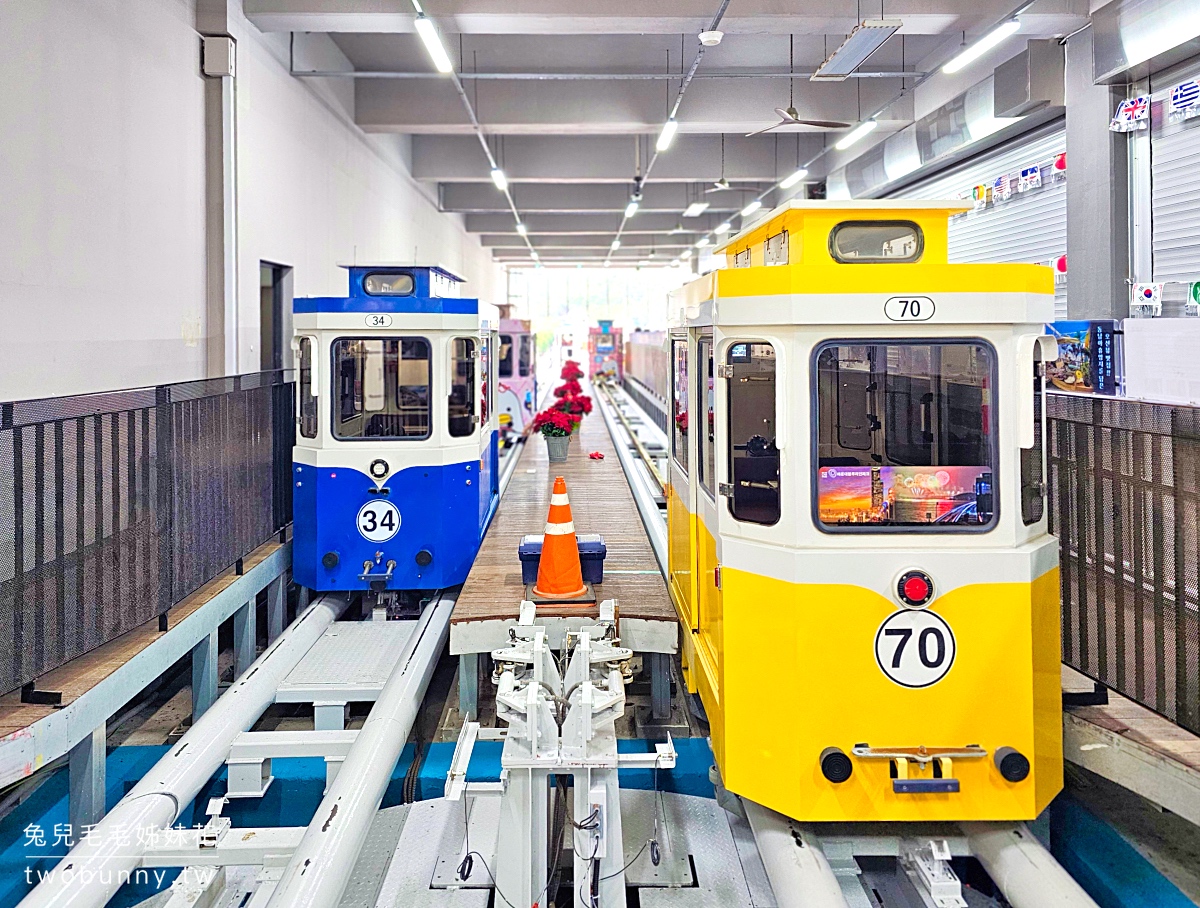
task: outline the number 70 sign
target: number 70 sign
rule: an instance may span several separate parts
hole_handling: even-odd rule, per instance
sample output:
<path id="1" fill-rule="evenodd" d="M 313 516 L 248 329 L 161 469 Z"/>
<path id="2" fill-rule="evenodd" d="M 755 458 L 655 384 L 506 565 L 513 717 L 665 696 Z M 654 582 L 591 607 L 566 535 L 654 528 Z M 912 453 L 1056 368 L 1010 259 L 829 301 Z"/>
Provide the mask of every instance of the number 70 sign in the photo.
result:
<path id="1" fill-rule="evenodd" d="M 875 658 L 880 668 L 889 679 L 905 687 L 920 688 L 931 686 L 941 680 L 950 670 L 956 654 L 956 642 L 950 627 L 942 617 L 927 609 L 906 609 L 892 613 L 879 627 L 875 640 Z"/>

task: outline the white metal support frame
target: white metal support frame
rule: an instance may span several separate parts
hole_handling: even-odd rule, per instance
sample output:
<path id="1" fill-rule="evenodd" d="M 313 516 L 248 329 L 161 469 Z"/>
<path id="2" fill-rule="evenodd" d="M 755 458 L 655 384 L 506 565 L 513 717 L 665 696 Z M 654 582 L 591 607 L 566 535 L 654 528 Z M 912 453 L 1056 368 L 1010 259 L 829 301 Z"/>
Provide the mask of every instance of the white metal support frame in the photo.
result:
<path id="1" fill-rule="evenodd" d="M 284 908 L 333 908 L 340 903 L 392 774 L 448 637 L 450 616 L 458 593 L 454 591 L 427 605 L 363 727 L 357 733 L 339 771 L 294 853 L 267 904 Z"/>
<path id="2" fill-rule="evenodd" d="M 509 723 L 501 759 L 501 783 L 470 783 L 465 780 L 472 749 L 481 732 L 477 723 L 465 723 L 447 776 L 446 797 L 451 800 L 482 795 L 500 795 L 500 828 L 506 832 L 498 839 L 493 872 L 495 887 L 505 901 L 528 905 L 544 903 L 554 863 L 548 825 L 551 776 L 573 776 L 573 818 L 568 823 L 577 889 L 577 904 L 621 908 L 625 905 L 625 865 L 618 776 L 618 765 L 673 768 L 676 756 L 670 738 L 652 754 L 617 755 L 615 720 L 623 715 L 630 649 L 617 645 L 614 600 L 602 601 L 598 623 L 569 634 L 565 648 L 569 658 L 564 675 L 532 602 L 523 602 L 511 645 L 492 652 L 498 670 L 497 717 Z M 463 883 L 469 878 L 471 857 L 468 851 L 458 872 Z"/>
<path id="3" fill-rule="evenodd" d="M 95 828 L 92 835 L 78 842 L 49 876 L 21 901 L 20 908 L 102 908 L 116 892 L 122 879 L 141 864 L 151 835 L 170 826 L 224 762 L 234 739 L 240 732 L 248 731 L 273 701 L 277 686 L 348 606 L 345 597 L 327 595 L 315 601 L 209 709 Z"/>

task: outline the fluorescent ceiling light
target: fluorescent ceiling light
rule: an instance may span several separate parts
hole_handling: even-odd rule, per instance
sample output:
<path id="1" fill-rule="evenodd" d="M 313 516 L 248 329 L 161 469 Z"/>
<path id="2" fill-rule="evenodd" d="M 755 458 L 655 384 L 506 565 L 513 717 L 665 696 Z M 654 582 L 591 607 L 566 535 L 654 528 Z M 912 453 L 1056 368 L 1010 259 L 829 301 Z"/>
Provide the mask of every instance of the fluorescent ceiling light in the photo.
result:
<path id="1" fill-rule="evenodd" d="M 611 261 L 606 259 L 603 264 L 603 267 L 607 268 L 612 266 L 611 265 Z"/>
<path id="2" fill-rule="evenodd" d="M 697 248 L 703 248 L 711 244 L 709 243 L 711 242 L 707 236 L 705 236 L 696 241 L 694 245 Z"/>
<path id="3" fill-rule="evenodd" d="M 518 234 L 522 236 L 526 236 L 528 232 L 525 224 L 521 222 L 517 222 L 516 227 Z"/>
<path id="4" fill-rule="evenodd" d="M 758 211 L 762 206 L 761 200 L 755 199 L 743 208 L 740 213 L 743 218 L 748 217 Z"/>
<path id="5" fill-rule="evenodd" d="M 624 218 L 630 218 L 635 215 L 639 207 L 639 202 L 635 198 L 628 203 L 624 211 Z"/>
<path id="6" fill-rule="evenodd" d="M 692 254 L 692 249 L 685 249 L 679 254 L 679 259 L 685 261 L 691 258 Z"/>
<path id="7" fill-rule="evenodd" d="M 422 13 L 416 17 L 415 26 L 437 70 L 442 73 L 449 73 L 453 71 L 453 65 L 441 41 L 433 22 Z"/>
<path id="8" fill-rule="evenodd" d="M 779 186 L 783 189 L 789 189 L 796 185 L 808 175 L 808 169 L 801 167 L 793 173 L 780 182 Z"/>
<path id="9" fill-rule="evenodd" d="M 614 239 L 610 245 L 610 250 L 615 251 L 619 249 L 621 245 L 620 239 Z"/>
<path id="10" fill-rule="evenodd" d="M 879 123 L 873 119 L 869 119 L 861 123 L 838 141 L 835 145 L 836 150 L 846 150 L 875 129 Z"/>
<path id="11" fill-rule="evenodd" d="M 696 217 L 703 213 L 708 208 L 710 203 L 706 201 L 698 201 L 690 203 L 683 212 L 683 217 Z"/>
<path id="12" fill-rule="evenodd" d="M 732 228 L 730 221 L 725 221 L 715 227 L 713 232 L 717 234 L 723 234 L 728 233 Z"/>
<path id="13" fill-rule="evenodd" d="M 678 123 L 674 118 L 670 118 L 664 125 L 658 137 L 656 144 L 656 150 L 660 152 L 666 151 L 670 146 L 678 128 Z"/>
<path id="14" fill-rule="evenodd" d="M 1020 21 L 1014 18 L 1003 23 L 960 53 L 942 67 L 945 74 L 953 74 L 958 72 L 1009 37 L 1020 30 Z"/>
<path id="15" fill-rule="evenodd" d="M 535 261 L 539 261 L 539 255 L 535 250 L 531 250 L 530 253 L 531 258 Z"/>
<path id="16" fill-rule="evenodd" d="M 499 190 L 504 191 L 508 185 L 507 177 L 501 169 L 497 167 L 491 170 L 490 175 L 493 182 Z"/>
<path id="17" fill-rule="evenodd" d="M 811 81 L 842 81 L 854 72 L 902 26 L 902 21 L 895 19 L 864 20 L 854 29 L 839 48 L 827 58 L 810 78 Z"/>

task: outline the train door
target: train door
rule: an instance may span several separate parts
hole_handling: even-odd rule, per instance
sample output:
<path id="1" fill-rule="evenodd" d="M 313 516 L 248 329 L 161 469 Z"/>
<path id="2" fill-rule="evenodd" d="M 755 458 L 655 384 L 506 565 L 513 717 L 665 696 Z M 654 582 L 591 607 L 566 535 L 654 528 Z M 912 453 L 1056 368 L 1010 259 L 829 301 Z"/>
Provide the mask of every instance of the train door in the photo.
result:
<path id="1" fill-rule="evenodd" d="M 669 347 L 672 397 L 671 454 L 669 459 L 668 508 L 668 564 L 671 589 L 685 627 L 693 630 L 697 628 L 693 584 L 694 521 L 689 470 L 691 438 L 691 418 L 689 370 L 689 342 L 687 332 L 670 336 Z"/>
<path id="2" fill-rule="evenodd" d="M 760 340 L 735 340 L 725 345 L 720 372 L 725 382 L 724 406 L 725 422 L 722 433 L 725 443 L 724 483 L 720 490 L 726 499 L 724 521 L 732 518 L 733 524 L 725 523 L 730 534 L 745 536 L 748 528 L 773 526 L 779 522 L 781 514 L 781 463 L 778 432 L 777 353 L 775 344 Z"/>
<path id="3" fill-rule="evenodd" d="M 480 520 L 483 528 L 490 519 L 490 514 L 498 499 L 498 439 L 495 388 L 496 390 L 495 361 L 499 347 L 499 335 L 497 331 L 484 331 L 482 336 L 480 369 L 481 391 L 480 477 L 481 492 L 480 497 Z"/>
<path id="4" fill-rule="evenodd" d="M 721 648 L 722 620 L 722 605 L 719 578 L 719 565 L 716 457 L 716 378 L 713 331 L 710 327 L 696 332 L 692 373 L 695 392 L 695 413 L 694 430 L 696 454 L 693 491 L 696 517 L 694 582 L 697 594 L 696 613 L 699 649 L 711 668 L 715 680 L 719 678 L 719 655 Z"/>

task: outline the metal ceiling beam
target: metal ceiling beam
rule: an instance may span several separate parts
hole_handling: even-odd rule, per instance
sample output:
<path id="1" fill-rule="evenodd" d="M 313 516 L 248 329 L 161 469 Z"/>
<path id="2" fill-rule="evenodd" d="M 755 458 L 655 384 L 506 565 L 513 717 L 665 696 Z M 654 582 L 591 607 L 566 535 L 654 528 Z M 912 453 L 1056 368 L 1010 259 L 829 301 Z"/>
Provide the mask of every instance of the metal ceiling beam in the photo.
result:
<path id="1" fill-rule="evenodd" d="M 529 214 L 523 219 L 529 236 L 565 236 L 595 234 L 608 234 L 610 241 L 621 219 L 621 213 L 573 213 Z M 642 211 L 626 227 L 625 234 L 667 234 L 679 225 L 695 236 L 709 232 L 724 219 L 725 215 L 719 212 L 706 212 L 699 217 L 682 218 L 680 213 L 659 213 Z M 518 235 L 510 215 L 490 213 L 472 213 L 464 215 L 464 225 L 467 232 L 495 235 Z"/>
<path id="2" fill-rule="evenodd" d="M 539 252 L 556 249 L 561 250 L 609 250 L 614 234 L 610 231 L 602 234 L 570 236 L 536 237 L 531 244 Z M 622 240 L 622 248 L 672 250 L 676 252 L 693 245 L 699 235 L 691 233 L 673 236 L 666 233 L 645 235 L 626 234 Z M 506 249 L 526 250 L 526 246 L 520 237 L 484 234 L 480 238 L 482 244 L 495 250 Z"/>
<path id="3" fill-rule="evenodd" d="M 465 82 L 480 81 L 679 81 L 678 73 L 513 72 L 476 73 L 462 72 L 459 77 Z M 292 75 L 305 78 L 341 78 L 350 77 L 358 79 L 433 80 L 444 78 L 442 74 L 435 72 L 417 72 L 382 70 L 293 70 Z M 693 78 L 714 79 L 791 79 L 798 82 L 810 79 L 815 72 L 775 72 L 758 70 L 697 73 Z M 844 76 L 853 79 L 887 79 L 916 78 L 926 74 L 918 71 L 857 71 Z"/>
<path id="4" fill-rule="evenodd" d="M 472 103 L 485 134 L 570 135 L 657 134 L 667 114 L 663 85 L 649 82 L 627 83 L 615 92 L 610 84 L 595 82 L 475 82 L 471 87 Z M 355 84 L 355 122 L 367 132 L 395 132 L 415 134 L 461 134 L 474 132 L 452 83 L 402 80 L 357 80 Z M 681 133 L 748 133 L 777 119 L 773 109 L 788 102 L 787 85 L 772 79 L 708 80 L 693 84 L 679 118 Z M 881 105 L 894 97 L 898 83 L 883 79 L 833 83 L 798 82 L 795 87 L 795 105 L 805 118 L 856 121 L 860 95 L 864 111 Z M 911 121 L 911 104 L 900 104 L 890 114 L 896 127 Z M 792 129 L 787 132 L 820 132 L 809 128 Z"/>
<path id="5" fill-rule="evenodd" d="M 509 182 L 580 183 L 631 183 L 634 177 L 640 143 L 644 162 L 648 138 L 644 136 L 507 136 L 492 140 Z M 770 184 L 795 171 L 797 164 L 823 147 L 822 136 L 810 134 L 772 135 L 748 138 L 738 134 L 725 137 L 724 176 L 732 182 Z M 412 138 L 412 175 L 418 180 L 444 182 L 490 182 L 489 172 L 473 137 L 417 135 Z M 669 155 L 662 155 L 654 172 L 654 182 L 711 182 L 723 175 L 720 136 L 686 134 L 678 136 Z"/>
<path id="6" fill-rule="evenodd" d="M 630 193 L 627 187 L 613 184 L 577 184 L 573 185 L 518 184 L 509 187 L 524 218 L 536 213 L 623 212 Z M 453 183 L 440 185 L 441 209 L 460 213 L 509 211 L 506 198 L 493 187 L 480 184 Z M 664 183 L 646 186 L 639 213 L 656 212 L 679 216 L 695 194 L 684 185 Z M 702 196 L 711 203 L 710 212 L 732 212 L 740 209 L 755 195 L 751 192 L 731 190 Z"/>
<path id="7" fill-rule="evenodd" d="M 451 31 L 482 34 L 696 34 L 711 21 L 713 8 L 712 0 L 678 0 L 670 4 L 648 5 L 641 0 L 574 0 L 568 3 L 531 5 L 515 9 L 511 0 L 446 0 L 433 12 Z M 411 32 L 413 18 L 402 7 L 380 0 L 244 0 L 244 13 L 262 31 Z M 829 0 L 818 5 L 796 5 L 786 14 L 775 0 L 739 0 L 722 24 L 727 34 L 786 33 L 847 34 L 863 12 L 855 0 Z M 932 8 L 928 0 L 888 0 L 887 15 L 905 20 L 905 31 L 912 34 L 940 33 L 997 14 L 1004 4 L 989 0 L 978 0 L 961 10 Z M 1069 0 L 1041 0 L 1038 12 L 1054 11 L 1068 4 Z"/>

